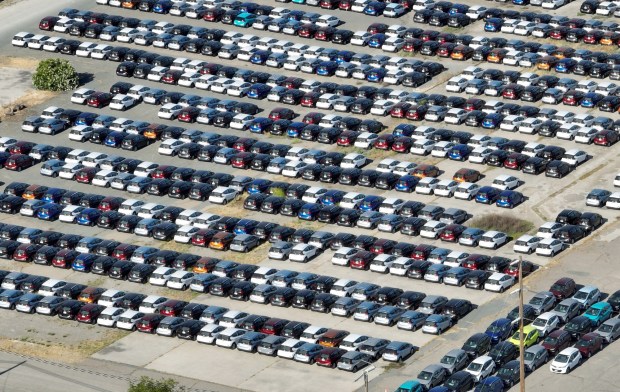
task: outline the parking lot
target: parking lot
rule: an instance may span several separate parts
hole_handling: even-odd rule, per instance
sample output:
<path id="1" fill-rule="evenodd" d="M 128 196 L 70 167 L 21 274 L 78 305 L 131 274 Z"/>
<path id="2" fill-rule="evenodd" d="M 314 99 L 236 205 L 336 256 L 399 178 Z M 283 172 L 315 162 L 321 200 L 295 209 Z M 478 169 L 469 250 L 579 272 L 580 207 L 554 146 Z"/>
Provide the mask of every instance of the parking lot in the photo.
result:
<path id="1" fill-rule="evenodd" d="M 185 124 L 157 116 L 160 106 L 140 103 L 123 113 L 108 108 L 93 108 L 71 103 L 69 92 L 35 106 L 0 124 L 3 136 L 39 143 L 105 153 L 168 165 L 322 187 L 327 189 L 419 201 L 425 204 L 466 210 L 470 218 L 462 224 L 470 228 L 470 222 L 493 213 L 514 216 L 531 223 L 530 235 L 545 221 L 552 221 L 565 208 L 600 213 L 606 222 L 586 238 L 568 246 L 559 256 L 550 258 L 534 254 L 522 256 L 536 265 L 536 271 L 526 279 L 526 300 L 539 290 L 545 290 L 560 276 L 571 276 L 580 284 L 594 284 L 608 295 L 617 290 L 613 265 L 614 241 L 618 234 L 616 210 L 585 206 L 586 195 L 594 188 L 612 190 L 618 164 L 617 147 L 577 144 L 573 141 L 530 134 L 425 121 L 412 122 L 402 119 L 365 114 L 334 113 L 340 115 L 381 121 L 386 128 L 381 134 L 390 133 L 400 123 L 470 132 L 585 151 L 589 158 L 559 179 L 497 167 L 428 156 L 398 153 L 388 150 L 344 147 L 264 133 L 256 133 L 195 123 Z M 504 174 L 517 176 L 521 183 L 516 189 L 526 199 L 511 210 L 460 199 L 335 183 L 320 183 L 254 170 L 239 170 L 231 166 L 158 154 L 159 141 L 137 151 L 118 150 L 100 145 L 69 140 L 67 130 L 56 135 L 35 134 L 19 131 L 25 116 L 37 116 L 50 106 L 192 129 L 329 152 L 364 154 L 370 162 L 363 169 L 375 169 L 383 158 L 438 166 L 440 179 L 450 179 L 457 170 L 466 167 L 481 171 L 480 186 L 490 185 L 497 176 Z M 248 253 L 222 252 L 205 247 L 162 241 L 106 229 L 59 222 L 47 222 L 26 216 L 2 214 L 2 223 L 82 235 L 239 262 L 372 283 L 382 286 L 471 301 L 476 307 L 448 331 L 437 337 L 417 331 L 413 332 L 302 309 L 278 307 L 188 291 L 179 291 L 29 263 L 1 259 L 0 268 L 90 285 L 182 299 L 193 302 L 344 330 L 357 334 L 411 343 L 420 350 L 402 364 L 393 364 L 379 359 L 370 375 L 372 390 L 394 389 L 404 380 L 412 378 L 427 365 L 437 361 L 448 349 L 460 347 L 466 338 L 505 314 L 516 305 L 516 296 L 509 291 L 499 294 L 338 266 L 332 263 L 333 250 L 328 249 L 306 263 L 268 259 L 270 243 L 263 244 Z M 122 337 L 106 330 L 56 319 L 44 324 L 49 330 L 38 327 L 42 316 L 18 314 L 11 318 L 12 328 L 2 335 L 11 340 L 20 339 L 20 330 L 28 330 L 31 341 L 73 346 L 90 339 L 121 338 L 91 357 L 97 360 L 111 361 L 243 389 L 260 391 L 286 388 L 300 390 L 323 388 L 352 390 L 361 386 L 354 381 L 358 375 L 304 364 L 290 360 L 208 346 L 189 341 L 135 332 Z M 514 238 L 496 250 L 467 247 L 434 239 L 306 220 L 244 209 L 245 193 L 226 205 L 211 202 L 138 194 L 39 175 L 40 163 L 20 173 L 0 169 L 0 180 L 5 184 L 17 181 L 84 192 L 135 199 L 225 216 L 271 222 L 297 229 L 368 235 L 402 242 L 431 245 L 450 250 L 516 259 L 519 255 L 513 251 Z M 52 56 L 69 60 L 87 81 L 84 87 L 107 92 L 114 83 L 120 81 L 189 94 L 254 103 L 261 109 L 255 116 L 267 117 L 273 109 L 283 107 L 294 110 L 297 122 L 310 112 L 333 113 L 328 110 L 236 97 L 205 90 L 117 76 L 117 62 L 57 54 L 14 47 L 4 42 L 4 55 L 40 59 Z M 234 26 L 99 5 L 85 0 L 45 6 L 24 21 L 4 27 L 8 37 L 21 30 L 39 34 L 37 25 L 42 16 L 55 14 L 65 6 L 117 15 L 230 30 L 341 50 L 343 46 L 273 32 L 238 28 Z M 475 97 L 464 93 L 448 93 L 445 88 L 446 81 L 472 65 L 488 69 L 530 71 L 545 75 L 556 74 L 500 64 L 422 57 L 423 61 L 438 61 L 447 69 L 418 88 L 372 84 L 379 87 L 468 98 Z M 240 68 L 360 87 L 371 84 L 365 81 L 322 76 L 255 65 L 247 62 L 173 51 L 168 49 L 122 44 L 162 55 L 195 59 Z M 353 31 L 364 30 L 374 22 L 428 28 L 411 22 L 412 12 L 396 18 L 373 17 L 348 11 L 318 9 L 300 4 L 286 3 L 288 9 L 336 15 L 344 22 L 338 27 Z M 552 375 L 545 366 L 528 377 L 528 385 L 557 390 L 556 380 L 579 380 L 585 385 L 602 365 L 602 358 L 611 358 L 611 346 L 586 362 L 570 377 Z M 555 109 L 618 119 L 617 114 L 559 104 Z M 457 34 L 484 35 L 482 20 L 462 29 L 432 28 Z M 549 13 L 556 15 L 577 15 L 580 3 L 576 2 Z M 612 368 L 597 381 L 601 391 L 616 380 Z M 346 49 L 372 55 L 387 53 L 369 47 L 347 45 Z M 597 270 L 589 269 L 582 260 L 596 258 Z M 526 37 L 527 41 L 548 43 L 549 39 Z M 52 31 L 45 34 L 69 39 L 69 35 Z M 500 97 L 475 96 L 487 100 L 507 101 Z M 515 38 L 511 34 L 493 33 L 493 37 Z M 553 106 L 534 101 L 533 106 L 540 108 Z M 502 8 L 520 10 L 524 8 L 502 4 Z M 276 6 L 281 4 L 262 0 L 260 4 Z M 77 36 L 81 41 L 104 42 Z M 406 59 L 419 56 L 398 53 Z M 587 77 L 568 75 L 580 81 Z"/>

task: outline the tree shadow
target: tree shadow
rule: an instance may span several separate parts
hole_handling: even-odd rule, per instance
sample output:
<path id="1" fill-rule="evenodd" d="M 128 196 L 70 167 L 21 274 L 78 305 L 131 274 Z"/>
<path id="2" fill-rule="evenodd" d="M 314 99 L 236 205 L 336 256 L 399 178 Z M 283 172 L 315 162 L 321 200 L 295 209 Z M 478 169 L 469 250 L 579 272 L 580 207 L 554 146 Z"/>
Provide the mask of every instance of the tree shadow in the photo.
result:
<path id="1" fill-rule="evenodd" d="M 83 73 L 78 73 L 79 83 L 81 86 L 91 82 L 94 80 L 94 74 L 89 72 L 81 72 Z"/>

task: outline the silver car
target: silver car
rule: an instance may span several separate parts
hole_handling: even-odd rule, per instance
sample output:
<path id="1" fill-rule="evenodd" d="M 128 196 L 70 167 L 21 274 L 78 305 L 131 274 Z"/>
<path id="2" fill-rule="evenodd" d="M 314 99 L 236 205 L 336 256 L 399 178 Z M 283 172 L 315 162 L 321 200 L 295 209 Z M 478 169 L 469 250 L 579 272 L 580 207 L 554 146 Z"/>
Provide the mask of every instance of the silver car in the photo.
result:
<path id="1" fill-rule="evenodd" d="M 543 291 L 534 295 L 534 297 L 530 300 L 528 304 L 533 307 L 537 315 L 539 315 L 552 309 L 555 303 L 555 297 L 552 292 L 547 291 Z"/>
<path id="2" fill-rule="evenodd" d="M 531 372 L 543 365 L 547 362 L 549 358 L 549 354 L 547 350 L 544 346 L 538 344 L 530 347 L 524 352 L 524 365 L 527 370 Z"/>
<path id="3" fill-rule="evenodd" d="M 615 340 L 620 336 L 620 319 L 614 318 L 606 321 L 602 324 L 599 327 L 595 332 L 603 338 L 608 344 L 613 342 Z"/>
<path id="4" fill-rule="evenodd" d="M 451 374 L 457 371 L 461 370 L 467 366 L 469 362 L 469 356 L 464 350 L 460 349 L 453 349 L 446 354 L 440 361 L 439 365 L 443 367 Z"/>
<path id="5" fill-rule="evenodd" d="M 561 320 L 563 324 L 569 321 L 573 318 L 580 314 L 581 306 L 580 302 L 572 298 L 568 298 L 558 303 L 552 311 L 552 313 L 556 314 Z"/>
<path id="6" fill-rule="evenodd" d="M 431 364 L 422 370 L 417 376 L 417 381 L 427 390 L 428 390 L 443 383 L 449 375 L 449 372 L 447 368 L 441 365 L 435 364 Z"/>
<path id="7" fill-rule="evenodd" d="M 356 351 L 349 351 L 343 355 L 338 362 L 337 367 L 339 369 L 348 371 L 355 372 L 367 366 L 372 361 L 371 357 L 367 354 Z"/>

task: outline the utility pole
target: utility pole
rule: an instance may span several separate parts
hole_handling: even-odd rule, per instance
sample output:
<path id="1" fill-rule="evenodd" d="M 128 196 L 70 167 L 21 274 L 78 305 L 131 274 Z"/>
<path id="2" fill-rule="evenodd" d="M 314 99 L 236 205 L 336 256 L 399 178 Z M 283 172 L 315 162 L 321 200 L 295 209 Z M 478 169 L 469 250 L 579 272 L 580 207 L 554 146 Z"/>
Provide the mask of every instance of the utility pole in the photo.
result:
<path id="1" fill-rule="evenodd" d="M 524 338 L 523 334 L 524 320 L 523 298 L 522 263 L 523 261 L 521 256 L 519 256 L 518 274 L 519 284 L 519 349 L 520 381 L 520 392 L 525 392 L 525 378 L 524 355 Z"/>
<path id="2" fill-rule="evenodd" d="M 369 392 L 369 382 L 368 373 L 374 370 L 375 370 L 375 368 L 371 363 L 364 361 L 363 362 L 371 366 L 368 367 L 363 370 L 363 374 L 356 379 L 354 380 L 357 381 L 361 379 L 359 378 L 363 378 L 365 388 L 365 392 Z"/>

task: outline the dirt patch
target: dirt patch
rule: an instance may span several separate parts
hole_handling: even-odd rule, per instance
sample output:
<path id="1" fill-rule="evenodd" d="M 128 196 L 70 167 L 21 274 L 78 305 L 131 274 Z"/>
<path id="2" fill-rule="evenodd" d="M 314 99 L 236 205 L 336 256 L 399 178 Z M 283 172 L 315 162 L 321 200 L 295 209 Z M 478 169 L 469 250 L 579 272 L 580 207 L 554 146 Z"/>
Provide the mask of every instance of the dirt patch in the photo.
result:
<path id="1" fill-rule="evenodd" d="M 8 57 L 0 57 L 0 67 L 4 67 L 15 68 L 34 71 L 37 67 L 39 63 L 39 59 L 22 57 L 6 56 Z M 0 7 L 3 3 L 0 3 Z"/>
<path id="2" fill-rule="evenodd" d="M 486 231 L 494 230 L 506 233 L 511 237 L 515 239 L 526 233 L 527 233 L 534 229 L 534 224 L 529 221 L 521 219 L 511 215 L 495 214 L 488 214 L 475 219 L 471 221 L 470 226 L 479 228 Z"/>
<path id="3" fill-rule="evenodd" d="M 247 253 L 231 252 L 226 254 L 226 255 L 223 259 L 234 261 L 239 263 L 256 265 L 263 261 L 267 259 L 267 254 L 271 245 L 270 243 L 266 242 L 255 248 Z"/>
<path id="4" fill-rule="evenodd" d="M 104 348 L 130 333 L 129 331 L 113 330 L 106 330 L 101 327 L 95 326 L 85 326 L 88 328 L 97 328 L 101 334 L 100 338 L 84 340 L 78 344 L 59 343 L 53 339 L 45 340 L 47 335 L 33 331 L 33 336 L 24 335 L 18 339 L 0 338 L 0 350 L 13 352 L 25 355 L 58 361 L 66 363 L 77 363 L 87 358 L 96 352 Z"/>

